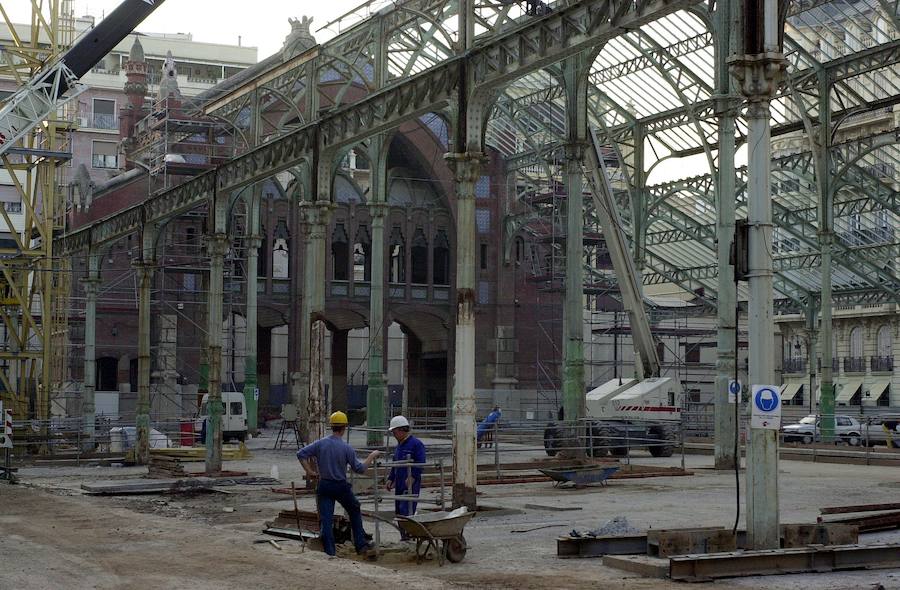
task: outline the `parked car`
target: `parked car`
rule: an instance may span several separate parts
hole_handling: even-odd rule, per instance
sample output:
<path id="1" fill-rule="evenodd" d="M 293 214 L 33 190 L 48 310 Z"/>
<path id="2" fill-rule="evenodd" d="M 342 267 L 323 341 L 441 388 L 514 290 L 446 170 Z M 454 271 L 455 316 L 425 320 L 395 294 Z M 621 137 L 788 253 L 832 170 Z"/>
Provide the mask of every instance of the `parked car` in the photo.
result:
<path id="1" fill-rule="evenodd" d="M 820 440 L 820 415 L 809 415 L 801 419 L 799 423 L 783 426 L 781 430 L 784 442 L 800 442 L 807 444 Z M 855 418 L 845 415 L 835 415 L 835 434 L 837 438 L 852 446 L 859 446 L 862 441 L 863 425 Z"/>
<path id="2" fill-rule="evenodd" d="M 870 446 L 883 445 L 887 445 L 889 440 L 894 447 L 900 448 L 900 415 L 884 415 L 880 416 L 872 416 L 865 419 L 863 425 L 863 443 Z"/>
<path id="3" fill-rule="evenodd" d="M 221 417 L 222 423 L 223 441 L 233 440 L 244 441 L 247 437 L 247 415 L 243 392 L 222 391 L 223 413 Z M 194 424 L 194 430 L 200 439 L 201 444 L 204 444 L 204 424 L 208 418 L 208 402 L 209 394 L 205 394 L 202 399 L 199 415 Z"/>

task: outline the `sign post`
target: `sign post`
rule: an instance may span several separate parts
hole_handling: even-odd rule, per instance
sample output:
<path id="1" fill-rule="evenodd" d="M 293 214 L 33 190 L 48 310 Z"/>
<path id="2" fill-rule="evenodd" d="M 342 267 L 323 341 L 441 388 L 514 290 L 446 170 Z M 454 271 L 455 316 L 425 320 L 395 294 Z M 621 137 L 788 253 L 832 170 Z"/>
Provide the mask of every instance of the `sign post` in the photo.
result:
<path id="1" fill-rule="evenodd" d="M 733 404 L 737 403 L 742 387 L 741 382 L 736 380 L 730 379 L 728 385 L 728 403 Z"/>

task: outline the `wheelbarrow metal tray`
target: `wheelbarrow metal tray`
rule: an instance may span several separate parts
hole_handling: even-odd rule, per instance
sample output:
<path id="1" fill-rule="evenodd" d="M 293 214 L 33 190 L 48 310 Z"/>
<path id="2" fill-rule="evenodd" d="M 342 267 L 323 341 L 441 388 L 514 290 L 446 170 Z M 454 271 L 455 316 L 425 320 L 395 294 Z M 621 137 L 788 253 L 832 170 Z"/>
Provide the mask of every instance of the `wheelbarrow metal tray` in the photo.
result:
<path id="1" fill-rule="evenodd" d="M 474 516 L 476 512 L 465 512 L 451 517 L 452 512 L 438 512 L 406 517 L 398 517 L 397 521 L 400 528 L 407 534 L 415 538 L 426 538 L 431 537 L 437 539 L 457 538 L 461 535 L 466 524 Z"/>
<path id="2" fill-rule="evenodd" d="M 580 485 L 585 484 L 605 482 L 608 478 L 619 470 L 619 466 L 574 466 L 571 467 L 540 469 L 541 472 L 557 482 L 571 482 Z"/>

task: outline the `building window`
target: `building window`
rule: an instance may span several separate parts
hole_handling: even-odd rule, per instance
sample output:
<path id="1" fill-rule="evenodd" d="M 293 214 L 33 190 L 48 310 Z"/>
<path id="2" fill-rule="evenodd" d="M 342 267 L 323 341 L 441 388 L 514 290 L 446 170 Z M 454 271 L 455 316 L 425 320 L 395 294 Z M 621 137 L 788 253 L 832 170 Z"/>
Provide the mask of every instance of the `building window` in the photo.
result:
<path id="1" fill-rule="evenodd" d="M 22 201 L 14 201 L 12 202 L 3 202 L 3 207 L 7 213 L 14 213 L 18 214 L 22 213 Z"/>
<path id="2" fill-rule="evenodd" d="M 515 255 L 515 262 L 520 265 L 523 261 L 524 257 L 524 240 L 521 236 L 517 236 L 514 241 Z"/>
<path id="3" fill-rule="evenodd" d="M 290 251 L 289 235 L 286 223 L 281 219 L 276 227 L 272 252 L 272 277 L 278 279 L 289 279 Z"/>
<path id="4" fill-rule="evenodd" d="M 884 325 L 879 328 L 877 335 L 877 355 L 884 358 L 893 356 L 891 325 Z"/>
<path id="5" fill-rule="evenodd" d="M 93 111 L 90 124 L 90 127 L 97 129 L 114 130 L 118 130 L 118 123 L 116 115 L 116 104 L 114 100 L 104 99 L 99 99 L 95 98 L 93 101 Z"/>
<path id="6" fill-rule="evenodd" d="M 700 363 L 700 347 L 698 343 L 686 344 L 685 357 L 685 363 Z"/>
<path id="7" fill-rule="evenodd" d="M 476 209 L 476 225 L 478 233 L 485 234 L 490 233 L 491 221 L 491 211 L 488 209 Z"/>
<path id="8" fill-rule="evenodd" d="M 487 244 L 480 244 L 480 270 L 487 270 L 488 247 Z"/>
<path id="9" fill-rule="evenodd" d="M 850 352 L 849 356 L 853 358 L 861 358 L 863 355 L 863 331 L 861 327 L 856 327 L 851 330 L 850 337 Z"/>
<path id="10" fill-rule="evenodd" d="M 392 231 L 390 238 L 390 266 L 389 281 L 393 283 L 405 283 L 405 241 L 399 225 L 394 225 Z"/>
<path id="11" fill-rule="evenodd" d="M 450 269 L 450 254 L 448 237 L 445 230 L 438 230 L 434 240 L 433 259 L 433 283 L 436 285 L 449 285 Z"/>
<path id="12" fill-rule="evenodd" d="M 349 264 L 349 252 L 348 237 L 343 223 L 337 223 L 332 234 L 333 277 L 334 280 L 343 281 L 348 280 Z"/>
<path id="13" fill-rule="evenodd" d="M 357 231 L 353 252 L 353 277 L 354 281 L 371 281 L 371 240 L 366 226 L 360 226 Z"/>
<path id="14" fill-rule="evenodd" d="M 413 238 L 411 253 L 411 277 L 412 283 L 420 284 L 424 284 L 428 282 L 428 243 L 422 228 L 417 228 Z"/>
<path id="15" fill-rule="evenodd" d="M 92 141 L 92 168 L 115 169 L 118 167 L 117 160 L 117 146 L 116 142 Z"/>

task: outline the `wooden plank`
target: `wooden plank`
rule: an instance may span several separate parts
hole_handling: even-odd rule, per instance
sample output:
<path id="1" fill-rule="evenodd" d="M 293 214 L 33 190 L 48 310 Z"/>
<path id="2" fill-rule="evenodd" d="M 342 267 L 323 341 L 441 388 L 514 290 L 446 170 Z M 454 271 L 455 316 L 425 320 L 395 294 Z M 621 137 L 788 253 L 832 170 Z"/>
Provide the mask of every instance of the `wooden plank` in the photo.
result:
<path id="1" fill-rule="evenodd" d="M 880 504 L 875 504 L 855 505 L 845 506 L 825 507 L 820 509 L 820 513 L 824 515 L 879 511 L 896 510 L 900 510 L 900 503 L 884 503 Z"/>
<path id="2" fill-rule="evenodd" d="M 166 493 L 175 491 L 211 489 L 216 482 L 214 478 L 202 477 L 197 478 L 144 480 L 127 480 L 92 482 L 82 484 L 81 489 L 89 494 L 100 495 L 122 495 L 135 494 Z"/>

